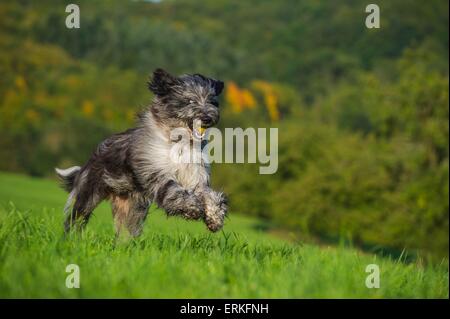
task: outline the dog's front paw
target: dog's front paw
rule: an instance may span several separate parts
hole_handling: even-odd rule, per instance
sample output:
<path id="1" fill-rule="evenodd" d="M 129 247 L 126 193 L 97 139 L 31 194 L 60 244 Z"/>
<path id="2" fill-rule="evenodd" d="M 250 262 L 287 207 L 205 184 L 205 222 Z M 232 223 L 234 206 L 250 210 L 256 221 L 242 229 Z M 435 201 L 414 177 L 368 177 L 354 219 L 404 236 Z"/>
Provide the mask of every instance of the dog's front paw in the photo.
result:
<path id="1" fill-rule="evenodd" d="M 223 227 L 224 219 L 227 213 L 228 207 L 227 203 L 227 199 L 223 193 L 212 192 L 209 196 L 205 196 L 205 223 L 207 227 L 210 231 L 215 232 L 219 230 Z"/>
<path id="2" fill-rule="evenodd" d="M 205 214 L 205 205 L 203 199 L 199 196 L 193 193 L 190 193 L 185 199 L 185 210 L 184 208 L 183 216 L 187 219 L 197 220 L 203 218 Z"/>

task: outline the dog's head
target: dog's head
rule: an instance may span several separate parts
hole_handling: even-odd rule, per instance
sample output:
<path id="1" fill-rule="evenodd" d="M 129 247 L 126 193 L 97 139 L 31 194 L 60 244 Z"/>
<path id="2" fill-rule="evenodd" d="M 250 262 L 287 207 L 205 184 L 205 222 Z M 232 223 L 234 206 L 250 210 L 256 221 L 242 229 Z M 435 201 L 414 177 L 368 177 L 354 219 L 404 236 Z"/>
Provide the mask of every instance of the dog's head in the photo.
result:
<path id="1" fill-rule="evenodd" d="M 153 106 L 153 112 L 162 120 L 169 123 L 172 126 L 188 126 L 196 137 L 202 137 L 205 129 L 214 125 L 219 121 L 219 106 L 218 97 L 221 93 L 225 84 L 221 81 L 206 77 L 199 74 L 189 74 L 176 77 L 161 69 L 158 69 L 153 72 L 153 76 L 149 83 L 149 89 L 156 95 L 156 102 Z M 197 124 L 201 121 L 201 125 Z"/>

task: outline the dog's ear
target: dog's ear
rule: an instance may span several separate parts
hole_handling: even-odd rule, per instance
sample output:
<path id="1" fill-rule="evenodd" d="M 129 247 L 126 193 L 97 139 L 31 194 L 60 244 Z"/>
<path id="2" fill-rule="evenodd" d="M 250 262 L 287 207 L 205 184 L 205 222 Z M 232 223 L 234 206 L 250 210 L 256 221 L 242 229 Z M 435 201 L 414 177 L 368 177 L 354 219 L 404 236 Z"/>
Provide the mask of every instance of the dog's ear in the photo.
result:
<path id="1" fill-rule="evenodd" d="M 197 73 L 193 75 L 199 77 L 204 81 L 206 81 L 210 83 L 214 90 L 216 96 L 220 95 L 223 90 L 224 86 L 224 84 L 222 81 L 214 79 L 215 78 L 208 78 L 198 73 Z"/>
<path id="2" fill-rule="evenodd" d="M 213 87 L 215 91 L 216 96 L 220 95 L 224 88 L 224 82 L 223 82 L 219 80 L 214 80 L 213 78 L 212 82 L 213 80 Z"/>
<path id="3" fill-rule="evenodd" d="M 173 86 L 177 84 L 178 83 L 178 79 L 170 74 L 166 71 L 160 68 L 157 68 L 153 73 L 152 79 L 148 82 L 148 88 L 155 94 L 159 96 L 163 96 L 168 94 Z"/>

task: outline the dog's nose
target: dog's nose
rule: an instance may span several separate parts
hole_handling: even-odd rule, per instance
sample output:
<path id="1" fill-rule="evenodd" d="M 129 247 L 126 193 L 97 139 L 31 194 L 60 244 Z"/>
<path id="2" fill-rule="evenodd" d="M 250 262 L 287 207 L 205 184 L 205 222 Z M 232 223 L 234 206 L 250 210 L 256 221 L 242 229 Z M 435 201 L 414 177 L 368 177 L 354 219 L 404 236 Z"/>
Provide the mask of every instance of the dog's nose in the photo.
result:
<path id="1" fill-rule="evenodd" d="M 200 119 L 202 123 L 202 125 L 208 126 L 212 124 L 212 122 L 213 122 L 211 117 L 207 116 L 202 116 Z"/>

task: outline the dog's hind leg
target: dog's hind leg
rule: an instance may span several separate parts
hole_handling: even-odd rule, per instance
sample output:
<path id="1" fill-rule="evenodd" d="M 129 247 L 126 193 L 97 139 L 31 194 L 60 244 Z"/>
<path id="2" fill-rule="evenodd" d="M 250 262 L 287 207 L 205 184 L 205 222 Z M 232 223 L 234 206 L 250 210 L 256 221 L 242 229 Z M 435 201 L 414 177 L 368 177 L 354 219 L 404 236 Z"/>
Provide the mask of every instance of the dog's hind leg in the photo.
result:
<path id="1" fill-rule="evenodd" d="M 81 230 L 85 227 L 93 211 L 100 202 L 101 202 L 102 198 L 95 194 L 85 194 L 88 192 L 84 192 L 77 195 L 75 202 L 72 209 L 71 213 L 67 215 L 64 225 L 66 234 L 72 230 L 72 229 Z"/>
<path id="2" fill-rule="evenodd" d="M 120 236 L 120 233 L 130 210 L 130 203 L 128 197 L 129 196 L 112 196 L 111 199 L 112 212 L 114 220 L 115 225 L 116 239 Z"/>
<path id="3" fill-rule="evenodd" d="M 136 237 L 140 235 L 146 218 L 147 217 L 149 205 L 150 203 L 143 198 L 135 195 L 129 196 L 114 196 L 112 199 L 112 206 L 113 216 L 115 221 L 116 233 L 116 239 L 120 236 L 121 231 L 124 226 L 126 227 L 132 237 Z"/>
<path id="4" fill-rule="evenodd" d="M 148 213 L 149 205 L 150 207 L 150 202 L 144 198 L 140 196 L 131 196 L 130 199 L 130 211 L 126 218 L 126 226 L 129 232 L 132 237 L 138 237 L 142 232 L 143 226 Z"/>

